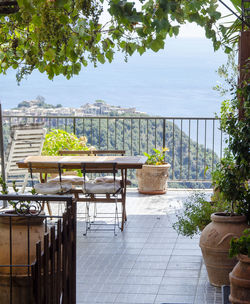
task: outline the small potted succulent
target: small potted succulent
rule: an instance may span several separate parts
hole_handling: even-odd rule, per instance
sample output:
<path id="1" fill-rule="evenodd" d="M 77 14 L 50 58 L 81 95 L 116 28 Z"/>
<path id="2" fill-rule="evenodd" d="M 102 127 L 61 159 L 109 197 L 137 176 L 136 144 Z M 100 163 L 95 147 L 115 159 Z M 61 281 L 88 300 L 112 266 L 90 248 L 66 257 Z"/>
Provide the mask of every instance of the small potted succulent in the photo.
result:
<path id="1" fill-rule="evenodd" d="M 170 167 L 170 164 L 165 162 L 165 152 L 170 150 L 167 148 L 162 148 L 161 150 L 153 149 L 154 153 L 152 154 L 144 153 L 144 155 L 148 157 L 146 164 L 142 168 L 137 170 L 136 174 L 138 181 L 138 191 L 143 194 L 163 194 L 167 192 L 167 187 L 168 171 Z"/>
<path id="2" fill-rule="evenodd" d="M 229 257 L 233 257 L 237 256 L 239 261 L 229 275 L 230 283 L 230 294 L 229 299 L 231 303 L 250 303 L 250 229 L 246 229 L 243 233 L 239 238 L 233 238 L 230 243 Z"/>

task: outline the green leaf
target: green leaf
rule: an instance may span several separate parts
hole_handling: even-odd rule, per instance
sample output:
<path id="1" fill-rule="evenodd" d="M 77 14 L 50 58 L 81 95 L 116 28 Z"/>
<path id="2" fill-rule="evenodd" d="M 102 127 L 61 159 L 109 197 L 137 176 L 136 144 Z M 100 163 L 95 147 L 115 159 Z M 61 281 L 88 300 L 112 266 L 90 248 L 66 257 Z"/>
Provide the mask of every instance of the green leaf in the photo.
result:
<path id="1" fill-rule="evenodd" d="M 150 45 L 150 48 L 155 52 L 159 51 L 159 50 L 164 48 L 164 41 L 157 39 L 155 40 L 153 40 Z"/>
<path id="2" fill-rule="evenodd" d="M 112 50 L 108 50 L 105 54 L 105 56 L 111 64 L 111 61 L 112 63 L 114 52 Z"/>

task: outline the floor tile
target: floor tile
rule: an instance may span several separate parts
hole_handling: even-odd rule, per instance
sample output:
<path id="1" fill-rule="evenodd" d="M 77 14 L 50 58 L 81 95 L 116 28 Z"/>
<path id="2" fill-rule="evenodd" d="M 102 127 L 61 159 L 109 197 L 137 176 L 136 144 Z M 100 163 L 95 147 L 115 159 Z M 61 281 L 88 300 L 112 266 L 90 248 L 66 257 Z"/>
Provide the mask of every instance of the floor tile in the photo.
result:
<path id="1" fill-rule="evenodd" d="M 220 289 L 213 287 L 209 283 L 205 266 L 202 259 L 201 251 L 199 247 L 199 235 L 191 239 L 179 235 L 172 229 L 172 224 L 176 219 L 174 213 L 174 206 L 180 208 L 182 200 L 187 194 L 182 191 L 169 191 L 167 195 L 155 196 L 138 195 L 137 192 L 129 190 L 127 200 L 127 210 L 128 220 L 124 232 L 119 231 L 115 237 L 112 232 L 92 231 L 86 236 L 81 235 L 85 224 L 82 219 L 78 219 L 77 254 L 77 304 L 93 304 L 97 303 L 110 304 L 161 304 L 165 303 L 204 304 L 221 304 L 221 294 Z"/>

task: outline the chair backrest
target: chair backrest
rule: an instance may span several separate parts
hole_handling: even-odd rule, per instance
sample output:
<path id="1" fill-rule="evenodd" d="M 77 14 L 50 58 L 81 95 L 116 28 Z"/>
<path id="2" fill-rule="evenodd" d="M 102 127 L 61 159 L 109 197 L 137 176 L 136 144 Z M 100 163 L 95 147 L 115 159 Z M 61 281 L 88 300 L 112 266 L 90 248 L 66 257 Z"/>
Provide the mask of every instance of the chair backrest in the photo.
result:
<path id="1" fill-rule="evenodd" d="M 15 180 L 17 186 L 21 186 L 24 188 L 26 185 L 28 177 L 28 172 L 26 169 L 18 168 L 16 163 L 21 160 L 28 156 L 40 155 L 41 153 L 46 133 L 46 129 L 40 125 L 36 125 L 32 124 L 19 127 L 15 125 L 11 131 L 11 133 L 9 148 L 9 152 L 7 160 L 6 171 L 6 175 L 8 183 L 13 180 Z"/>
<path id="2" fill-rule="evenodd" d="M 124 156 L 126 152 L 125 150 L 89 150 L 85 151 L 81 150 L 60 150 L 58 151 L 59 155 L 120 155 Z"/>

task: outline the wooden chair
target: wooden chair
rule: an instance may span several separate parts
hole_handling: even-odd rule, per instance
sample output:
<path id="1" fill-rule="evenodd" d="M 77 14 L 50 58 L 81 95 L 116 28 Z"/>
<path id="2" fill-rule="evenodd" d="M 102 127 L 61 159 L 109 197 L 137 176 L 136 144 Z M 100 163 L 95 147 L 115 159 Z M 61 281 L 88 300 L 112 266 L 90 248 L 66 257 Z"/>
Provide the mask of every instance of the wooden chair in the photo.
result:
<path id="1" fill-rule="evenodd" d="M 26 186 L 28 181 L 29 175 L 28 170 L 18 168 L 16 163 L 21 160 L 28 156 L 40 155 L 41 153 L 46 133 L 46 129 L 42 127 L 42 125 L 35 124 L 26 125 L 16 126 L 12 127 L 11 132 L 10 141 L 8 149 L 8 154 L 6 168 L 6 178 L 9 185 L 11 181 L 15 181 L 17 187 L 21 187 L 21 192 L 24 192 Z"/>

